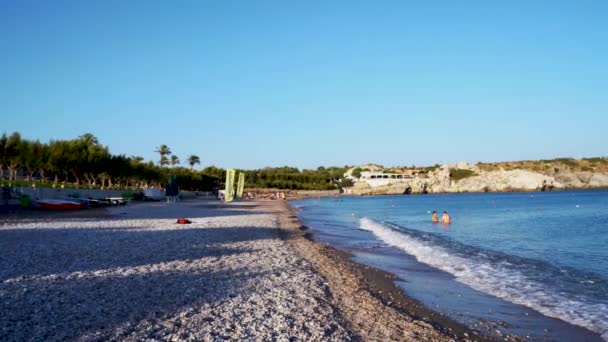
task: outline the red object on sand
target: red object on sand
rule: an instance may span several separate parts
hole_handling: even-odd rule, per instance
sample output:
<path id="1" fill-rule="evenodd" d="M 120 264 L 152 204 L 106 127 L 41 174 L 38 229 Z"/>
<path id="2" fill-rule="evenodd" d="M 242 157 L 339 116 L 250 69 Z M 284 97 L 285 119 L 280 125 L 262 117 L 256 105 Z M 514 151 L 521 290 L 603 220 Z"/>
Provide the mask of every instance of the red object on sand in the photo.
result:
<path id="1" fill-rule="evenodd" d="M 44 199 L 42 200 L 38 200 L 37 203 L 39 206 L 48 210 L 61 211 L 85 209 L 86 205 L 80 202 L 68 200 L 54 199 Z"/>
<path id="2" fill-rule="evenodd" d="M 180 224 L 190 224 L 191 222 L 190 220 L 182 218 L 181 218 L 177 220 L 177 223 Z"/>

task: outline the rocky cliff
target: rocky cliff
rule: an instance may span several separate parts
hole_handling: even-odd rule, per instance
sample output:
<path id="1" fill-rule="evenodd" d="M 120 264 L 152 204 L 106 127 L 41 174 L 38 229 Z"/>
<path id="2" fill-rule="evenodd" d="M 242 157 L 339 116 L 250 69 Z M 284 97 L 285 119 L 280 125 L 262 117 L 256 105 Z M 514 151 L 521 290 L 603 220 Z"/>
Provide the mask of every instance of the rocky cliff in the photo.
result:
<path id="1" fill-rule="evenodd" d="M 608 188 L 608 174 L 587 171 L 575 172 L 568 170 L 560 170 L 550 174 L 521 169 L 488 171 L 482 170 L 476 165 L 464 163 L 447 164 L 427 173 L 421 174 L 412 179 L 398 180 L 390 184 L 376 187 L 371 186 L 366 182 L 361 180 L 355 183 L 350 193 L 363 195 L 382 194 L 402 194 L 409 187 L 413 193 L 421 193 L 425 188 L 430 193 L 477 192 L 531 191 L 569 189 Z M 467 176 L 459 180 L 453 176 L 455 171 L 469 170 Z"/>

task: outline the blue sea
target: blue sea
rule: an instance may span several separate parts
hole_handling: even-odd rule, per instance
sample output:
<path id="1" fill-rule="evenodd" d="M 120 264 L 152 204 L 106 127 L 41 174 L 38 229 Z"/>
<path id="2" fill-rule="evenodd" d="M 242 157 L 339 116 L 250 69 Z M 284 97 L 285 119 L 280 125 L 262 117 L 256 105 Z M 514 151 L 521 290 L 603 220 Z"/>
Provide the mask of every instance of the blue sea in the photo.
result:
<path id="1" fill-rule="evenodd" d="M 299 217 L 312 232 L 314 237 L 334 247 L 351 252 L 355 260 L 396 274 L 401 279 L 398 283 L 407 294 L 435 310 L 480 331 L 488 330 L 492 333 L 510 333 L 541 340 L 608 340 L 608 190 L 523 193 L 430 194 L 428 195 L 318 198 L 295 201 L 291 205 L 299 210 Z M 452 219 L 451 225 L 431 224 L 431 211 L 448 211 Z"/>

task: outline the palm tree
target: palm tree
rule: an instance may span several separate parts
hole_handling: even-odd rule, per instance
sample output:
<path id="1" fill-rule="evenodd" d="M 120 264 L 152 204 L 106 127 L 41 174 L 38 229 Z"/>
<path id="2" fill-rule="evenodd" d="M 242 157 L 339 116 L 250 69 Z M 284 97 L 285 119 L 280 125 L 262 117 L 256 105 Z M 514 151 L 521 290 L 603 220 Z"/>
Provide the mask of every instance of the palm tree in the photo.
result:
<path id="1" fill-rule="evenodd" d="M 192 170 L 195 164 L 200 164 L 200 158 L 196 155 L 190 155 L 188 158 L 188 163 L 191 167 Z"/>
<path id="2" fill-rule="evenodd" d="M 161 167 L 169 164 L 168 160 L 167 155 L 171 155 L 171 151 L 169 147 L 167 145 L 163 144 L 154 151 L 160 154 L 160 158 L 159 164 Z"/>
<path id="3" fill-rule="evenodd" d="M 171 166 L 174 167 L 174 166 L 179 164 L 180 162 L 179 157 L 175 155 L 171 155 L 170 162 Z"/>

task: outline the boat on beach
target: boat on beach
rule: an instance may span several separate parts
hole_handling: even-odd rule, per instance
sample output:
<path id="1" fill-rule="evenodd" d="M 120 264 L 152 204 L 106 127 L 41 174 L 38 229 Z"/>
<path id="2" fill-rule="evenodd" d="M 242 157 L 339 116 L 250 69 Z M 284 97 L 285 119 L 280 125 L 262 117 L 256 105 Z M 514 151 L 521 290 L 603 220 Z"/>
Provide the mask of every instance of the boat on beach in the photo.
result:
<path id="1" fill-rule="evenodd" d="M 36 201 L 37 205 L 44 209 L 58 211 L 74 210 L 78 210 L 86 208 L 86 204 L 81 202 L 72 200 L 56 199 L 42 199 Z"/>

